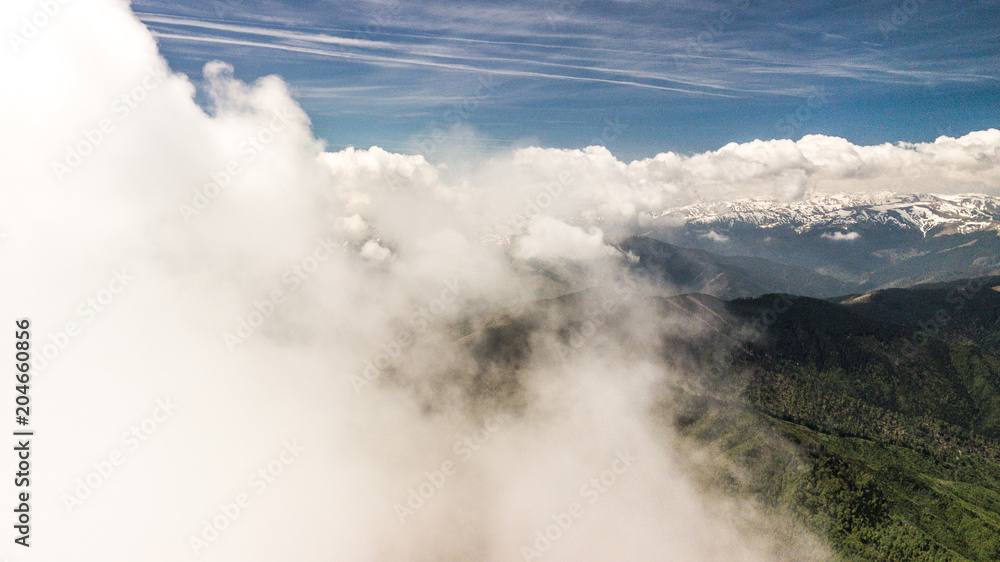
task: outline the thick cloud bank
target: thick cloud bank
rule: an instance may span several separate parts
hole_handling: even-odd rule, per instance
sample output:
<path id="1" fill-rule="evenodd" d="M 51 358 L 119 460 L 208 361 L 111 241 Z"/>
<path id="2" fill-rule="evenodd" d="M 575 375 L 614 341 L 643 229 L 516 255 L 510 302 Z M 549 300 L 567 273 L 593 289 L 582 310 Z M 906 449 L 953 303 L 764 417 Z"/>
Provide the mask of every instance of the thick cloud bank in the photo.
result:
<path id="1" fill-rule="evenodd" d="M 860 147 L 829 137 L 749 143 L 690 157 L 668 154 L 626 165 L 598 146 L 582 150 L 522 149 L 462 169 L 375 148 L 326 153 L 279 77 L 241 84 L 224 62 L 207 64 L 202 84 L 212 104 L 207 114 L 193 100 L 197 84 L 168 70 L 151 36 L 121 1 L 7 2 L 2 11 L 7 43 L 2 51 L 4 126 L 0 159 L 5 174 L 0 208 L 2 320 L 31 317 L 34 346 L 31 548 L 12 551 L 15 560 L 708 560 L 801 559 L 810 539 L 792 545 L 761 530 L 774 528 L 747 503 L 703 497 L 692 483 L 670 430 L 650 415 L 678 375 L 662 365 L 661 333 L 697 331 L 635 305 L 630 295 L 648 290 L 625 273 L 629 259 L 608 243 L 611 237 L 638 227 L 667 207 L 754 190 L 791 197 L 829 181 L 853 184 L 904 177 L 979 190 L 997 179 L 1000 132 L 992 130 L 924 145 Z M 621 316 L 620 330 L 574 335 L 568 353 L 558 330 L 568 319 L 533 304 L 538 299 L 590 287 L 602 287 L 572 320 L 593 326 L 600 314 Z M 532 321 L 532 329 L 489 338 L 513 309 Z"/>

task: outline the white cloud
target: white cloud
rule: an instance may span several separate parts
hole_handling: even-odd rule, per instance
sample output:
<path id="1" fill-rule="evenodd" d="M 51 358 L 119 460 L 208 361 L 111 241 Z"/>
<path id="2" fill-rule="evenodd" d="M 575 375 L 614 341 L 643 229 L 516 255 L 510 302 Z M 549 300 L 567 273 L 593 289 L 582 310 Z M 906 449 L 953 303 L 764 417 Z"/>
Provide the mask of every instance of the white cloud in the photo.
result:
<path id="1" fill-rule="evenodd" d="M 368 226 L 363 219 L 356 213 L 348 217 L 339 217 L 335 220 L 339 231 L 347 240 L 356 240 L 363 239 L 368 233 Z"/>
<path id="2" fill-rule="evenodd" d="M 382 246 L 376 240 L 368 240 L 361 248 L 359 252 L 360 256 L 371 261 L 383 261 L 387 259 L 391 256 L 391 250 Z"/>
<path id="3" fill-rule="evenodd" d="M 529 226 L 526 234 L 518 239 L 512 254 L 518 258 L 528 260 L 534 259 L 549 260 L 569 259 L 583 261 L 596 259 L 618 253 L 612 248 L 604 244 L 602 232 L 596 229 L 586 232 L 581 228 L 568 225 L 551 217 L 538 217 Z"/>
<path id="4" fill-rule="evenodd" d="M 712 230 L 706 233 L 699 234 L 699 237 L 702 238 L 721 243 L 723 242 L 727 242 L 731 239 L 727 236 L 719 233 L 714 230 Z"/>
<path id="5" fill-rule="evenodd" d="M 600 225 L 608 236 L 618 235 L 615 224 L 649 221 L 647 216 L 661 216 L 665 210 L 689 204 L 722 201 L 740 197 L 761 196 L 784 201 L 798 200 L 810 193 L 875 191 L 886 189 L 944 193 L 995 192 L 1000 181 L 1000 130 L 975 131 L 957 139 L 942 137 L 933 143 L 859 146 L 835 137 L 809 135 L 798 141 L 770 140 L 728 145 L 718 150 L 689 156 L 665 153 L 646 159 L 625 163 L 600 146 L 582 150 L 527 148 L 493 157 L 478 174 L 442 188 L 457 200 L 463 197 L 479 201 L 475 212 L 481 222 L 508 226 L 514 216 L 530 216 L 539 212 L 580 225 Z"/>
<path id="6" fill-rule="evenodd" d="M 832 233 L 826 232 L 821 235 L 821 238 L 826 239 L 837 242 L 840 241 L 852 241 L 860 238 L 860 234 L 857 232 L 843 232 L 837 231 Z"/>

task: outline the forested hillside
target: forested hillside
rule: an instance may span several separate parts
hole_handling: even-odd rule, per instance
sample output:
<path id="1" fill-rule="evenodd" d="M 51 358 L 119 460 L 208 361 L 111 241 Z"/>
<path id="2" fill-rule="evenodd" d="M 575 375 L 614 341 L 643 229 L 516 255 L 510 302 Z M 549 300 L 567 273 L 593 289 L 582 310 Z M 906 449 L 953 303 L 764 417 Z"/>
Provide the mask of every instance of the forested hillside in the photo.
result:
<path id="1" fill-rule="evenodd" d="M 691 441 L 724 453 L 704 476 L 705 485 L 752 496 L 779 512 L 796 516 L 829 540 L 839 556 L 851 560 L 1000 560 L 1000 359 L 990 351 L 970 343 L 996 341 L 996 324 L 985 322 L 963 327 L 957 321 L 939 334 L 953 339 L 930 338 L 913 346 L 915 328 L 909 320 L 943 305 L 948 288 L 929 291 L 901 290 L 878 296 L 859 309 L 804 297 L 782 300 L 776 295 L 732 301 L 724 306 L 733 318 L 762 326 L 761 336 L 738 353 L 730 366 L 707 370 L 705 392 L 688 392 L 663 412 L 674 412 L 674 422 Z M 953 318 L 996 318 L 995 298 L 986 296 Z M 899 324 L 878 320 L 878 316 L 899 320 Z"/>

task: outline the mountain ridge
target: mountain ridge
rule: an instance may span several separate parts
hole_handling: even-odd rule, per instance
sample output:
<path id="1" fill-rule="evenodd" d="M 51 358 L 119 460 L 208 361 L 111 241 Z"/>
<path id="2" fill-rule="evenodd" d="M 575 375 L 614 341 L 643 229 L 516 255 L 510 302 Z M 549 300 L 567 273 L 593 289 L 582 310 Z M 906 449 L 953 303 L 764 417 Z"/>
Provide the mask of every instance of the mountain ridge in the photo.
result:
<path id="1" fill-rule="evenodd" d="M 665 211 L 654 220 L 647 232 L 648 236 L 679 246 L 698 249 L 722 255 L 756 257 L 803 268 L 855 285 L 862 291 L 886 287 L 904 287 L 923 283 L 1000 274 L 1000 197 L 972 194 L 958 195 L 908 194 L 880 192 L 872 194 L 825 194 L 793 202 L 783 202 L 772 199 L 749 198 L 720 204 L 699 204 Z"/>
<path id="2" fill-rule="evenodd" d="M 923 235 L 969 234 L 976 232 L 1000 230 L 1000 197 L 978 194 L 942 195 L 925 193 L 904 194 L 888 191 L 859 194 L 837 193 L 818 195 L 797 201 L 783 202 L 769 198 L 743 198 L 723 203 L 690 205 L 666 211 L 659 216 L 682 216 L 686 223 L 710 228 L 716 226 L 731 228 L 738 224 L 753 225 L 762 228 L 773 228 L 777 226 L 790 226 L 800 234 L 819 229 L 834 232 L 851 228 L 878 225 L 918 231 Z"/>

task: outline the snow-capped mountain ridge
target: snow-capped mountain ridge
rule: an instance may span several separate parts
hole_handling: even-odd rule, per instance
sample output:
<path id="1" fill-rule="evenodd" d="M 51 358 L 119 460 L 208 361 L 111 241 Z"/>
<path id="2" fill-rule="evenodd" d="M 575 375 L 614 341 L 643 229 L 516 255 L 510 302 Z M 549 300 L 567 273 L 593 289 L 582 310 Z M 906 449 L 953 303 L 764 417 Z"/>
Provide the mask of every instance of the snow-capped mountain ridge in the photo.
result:
<path id="1" fill-rule="evenodd" d="M 665 214 L 682 217 L 689 226 L 707 230 L 728 230 L 740 226 L 763 228 L 787 227 L 801 233 L 819 230 L 843 232 L 852 232 L 878 226 L 908 231 L 919 231 L 923 236 L 990 231 L 1000 231 L 1000 197 L 977 194 L 951 195 L 917 194 L 901 194 L 884 191 L 864 194 L 826 194 L 792 202 L 783 202 L 772 199 L 746 198 L 718 204 L 696 204 L 672 210 Z"/>

